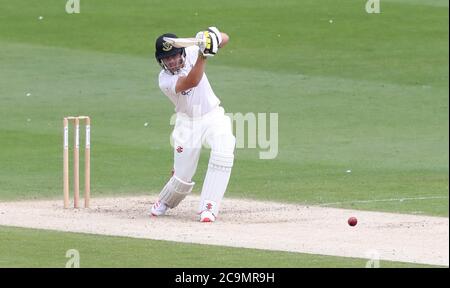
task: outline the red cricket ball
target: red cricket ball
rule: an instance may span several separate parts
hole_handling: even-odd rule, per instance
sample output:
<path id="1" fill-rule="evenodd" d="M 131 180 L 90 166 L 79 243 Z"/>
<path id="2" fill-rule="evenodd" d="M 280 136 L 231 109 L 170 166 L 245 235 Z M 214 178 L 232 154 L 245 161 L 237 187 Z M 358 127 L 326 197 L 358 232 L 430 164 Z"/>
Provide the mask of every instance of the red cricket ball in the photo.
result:
<path id="1" fill-rule="evenodd" d="M 357 218 L 355 217 L 350 217 L 348 220 L 348 224 L 351 226 L 355 226 L 357 223 Z"/>

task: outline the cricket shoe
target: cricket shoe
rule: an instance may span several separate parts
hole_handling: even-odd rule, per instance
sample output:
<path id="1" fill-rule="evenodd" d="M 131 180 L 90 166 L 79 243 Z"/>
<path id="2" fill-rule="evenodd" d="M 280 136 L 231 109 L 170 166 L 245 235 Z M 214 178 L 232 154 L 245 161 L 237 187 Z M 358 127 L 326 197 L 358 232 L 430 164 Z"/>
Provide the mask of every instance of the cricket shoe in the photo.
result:
<path id="1" fill-rule="evenodd" d="M 151 215 L 154 216 L 160 216 L 165 214 L 168 209 L 168 207 L 163 203 L 158 200 L 153 205 L 151 209 Z"/>
<path id="2" fill-rule="evenodd" d="M 200 222 L 214 222 L 216 218 L 214 214 L 210 211 L 208 210 L 204 210 L 206 211 L 201 212 L 200 217 Z"/>

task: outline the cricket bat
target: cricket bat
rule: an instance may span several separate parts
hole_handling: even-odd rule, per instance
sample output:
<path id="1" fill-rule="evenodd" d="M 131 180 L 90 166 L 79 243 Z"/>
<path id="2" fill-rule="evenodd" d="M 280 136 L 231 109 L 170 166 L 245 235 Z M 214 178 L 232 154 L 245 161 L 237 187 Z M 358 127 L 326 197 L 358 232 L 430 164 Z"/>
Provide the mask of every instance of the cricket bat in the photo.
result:
<path id="1" fill-rule="evenodd" d="M 176 38 L 164 37 L 163 40 L 171 44 L 173 47 L 178 48 L 184 48 L 196 45 L 198 46 L 203 43 L 205 42 L 196 38 Z"/>

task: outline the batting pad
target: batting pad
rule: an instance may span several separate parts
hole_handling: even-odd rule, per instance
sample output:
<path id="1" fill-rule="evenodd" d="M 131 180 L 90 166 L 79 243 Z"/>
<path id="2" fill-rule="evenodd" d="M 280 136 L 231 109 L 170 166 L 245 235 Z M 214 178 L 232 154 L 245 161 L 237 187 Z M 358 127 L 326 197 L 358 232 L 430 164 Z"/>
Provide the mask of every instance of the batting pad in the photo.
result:
<path id="1" fill-rule="evenodd" d="M 169 208 L 173 208 L 177 206 L 192 190 L 195 183 L 193 182 L 189 183 L 185 182 L 174 175 L 173 175 L 168 182 L 164 187 L 160 193 L 159 197 L 159 201 L 165 203 Z"/>
<path id="2" fill-rule="evenodd" d="M 234 159 L 234 155 L 232 154 L 226 154 L 213 151 L 212 151 L 210 155 L 209 166 L 212 166 L 217 169 L 230 170 L 233 165 Z"/>
<path id="3" fill-rule="evenodd" d="M 234 160 L 234 154 L 228 154 L 220 153 L 212 151 L 210 156 L 208 168 L 202 189 L 201 195 L 201 199 L 199 208 L 199 212 L 206 210 L 210 210 L 216 217 L 218 214 L 220 203 L 223 197 L 227 187 L 229 180 Z M 211 207 L 205 206 L 209 203 L 212 203 Z"/>

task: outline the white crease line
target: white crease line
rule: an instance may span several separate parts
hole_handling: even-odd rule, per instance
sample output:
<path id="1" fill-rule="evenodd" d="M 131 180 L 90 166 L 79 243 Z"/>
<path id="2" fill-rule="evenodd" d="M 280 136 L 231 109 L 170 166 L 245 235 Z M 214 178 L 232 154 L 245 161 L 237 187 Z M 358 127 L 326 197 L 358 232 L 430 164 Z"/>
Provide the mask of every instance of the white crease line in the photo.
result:
<path id="1" fill-rule="evenodd" d="M 319 204 L 316 206 L 321 206 L 338 205 L 346 203 L 363 203 L 384 202 L 397 202 L 410 201 L 419 200 L 440 199 L 447 199 L 450 197 L 448 196 L 430 196 L 428 197 L 416 197 L 396 198 L 385 199 L 365 200 L 359 200 L 349 201 L 339 202 L 329 203 Z"/>

